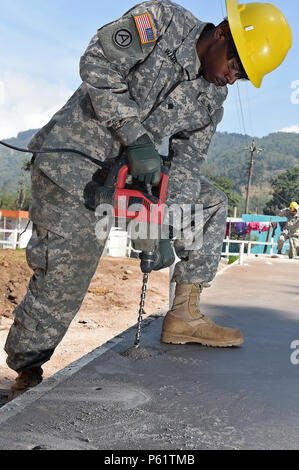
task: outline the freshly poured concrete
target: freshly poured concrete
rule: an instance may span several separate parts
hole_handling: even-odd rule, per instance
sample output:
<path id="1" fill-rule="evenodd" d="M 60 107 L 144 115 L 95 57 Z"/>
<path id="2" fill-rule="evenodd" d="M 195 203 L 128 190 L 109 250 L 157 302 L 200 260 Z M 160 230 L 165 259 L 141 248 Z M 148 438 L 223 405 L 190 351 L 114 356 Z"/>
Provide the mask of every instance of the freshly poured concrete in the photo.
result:
<path id="1" fill-rule="evenodd" d="M 223 349 L 203 347 L 197 344 L 184 345 L 168 345 L 159 343 L 163 317 L 155 316 L 145 322 L 142 337 L 142 346 L 149 354 L 145 359 L 135 360 L 122 354 L 134 343 L 135 329 L 128 330 L 122 338 L 117 338 L 99 353 L 85 360 L 87 365 L 73 369 L 73 375 L 69 376 L 67 370 L 57 380 L 51 379 L 17 401 L 7 405 L 0 410 L 0 449 L 104 449 L 108 450 L 123 449 L 181 449 L 185 450 L 204 449 L 295 449 L 299 447 L 299 409 L 298 404 L 299 366 L 291 363 L 290 356 L 297 357 L 291 343 L 297 339 L 299 348 L 299 297 L 298 284 L 299 260 L 252 259 L 246 267 L 234 266 L 216 279 L 212 287 L 204 291 L 202 310 L 221 325 L 241 328 L 246 342 L 240 347 Z"/>

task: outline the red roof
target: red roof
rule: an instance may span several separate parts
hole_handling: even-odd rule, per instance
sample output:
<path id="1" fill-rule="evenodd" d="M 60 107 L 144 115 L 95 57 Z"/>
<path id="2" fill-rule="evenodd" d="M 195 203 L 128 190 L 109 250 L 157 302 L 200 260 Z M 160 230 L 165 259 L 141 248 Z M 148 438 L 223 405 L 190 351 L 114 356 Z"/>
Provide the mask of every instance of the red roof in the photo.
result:
<path id="1" fill-rule="evenodd" d="M 0 214 L 2 217 L 13 218 L 29 219 L 29 212 L 25 211 L 16 211 L 4 210 L 0 209 Z"/>

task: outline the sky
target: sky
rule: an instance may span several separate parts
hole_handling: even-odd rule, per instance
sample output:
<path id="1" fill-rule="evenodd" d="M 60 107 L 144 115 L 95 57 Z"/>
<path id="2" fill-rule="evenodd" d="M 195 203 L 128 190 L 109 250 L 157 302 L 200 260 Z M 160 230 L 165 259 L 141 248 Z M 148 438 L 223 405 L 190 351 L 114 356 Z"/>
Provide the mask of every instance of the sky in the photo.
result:
<path id="1" fill-rule="evenodd" d="M 52 0 L 48 2 L 41 0 L 0 0 L 0 139 L 16 136 L 18 132 L 41 127 L 46 124 L 54 113 L 62 107 L 81 82 L 79 74 L 79 61 L 92 37 L 101 26 L 120 17 L 135 4 L 134 0 L 84 0 Z M 299 29 L 298 0 L 268 0 L 282 10 L 293 30 L 293 46 L 286 59 L 279 69 L 265 77 L 262 88 L 256 90 L 252 84 L 243 82 L 229 87 L 229 95 L 225 105 L 224 119 L 217 129 L 221 131 L 234 132 L 260 137 L 276 131 L 299 132 Z M 225 0 L 177 0 L 181 5 L 189 10 L 201 20 L 218 24 L 226 14 Z"/>

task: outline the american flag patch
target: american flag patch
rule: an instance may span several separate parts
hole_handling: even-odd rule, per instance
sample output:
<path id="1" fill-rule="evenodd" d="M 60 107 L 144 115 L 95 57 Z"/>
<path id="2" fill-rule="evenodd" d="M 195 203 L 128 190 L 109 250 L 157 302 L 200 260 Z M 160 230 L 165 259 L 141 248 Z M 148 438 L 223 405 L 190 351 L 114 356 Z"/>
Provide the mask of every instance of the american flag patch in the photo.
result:
<path id="1" fill-rule="evenodd" d="M 146 44 L 157 41 L 156 40 L 156 38 L 154 30 L 151 19 L 149 14 L 144 14 L 146 15 L 135 16 L 134 18 L 139 34 L 141 41 L 142 44 Z"/>

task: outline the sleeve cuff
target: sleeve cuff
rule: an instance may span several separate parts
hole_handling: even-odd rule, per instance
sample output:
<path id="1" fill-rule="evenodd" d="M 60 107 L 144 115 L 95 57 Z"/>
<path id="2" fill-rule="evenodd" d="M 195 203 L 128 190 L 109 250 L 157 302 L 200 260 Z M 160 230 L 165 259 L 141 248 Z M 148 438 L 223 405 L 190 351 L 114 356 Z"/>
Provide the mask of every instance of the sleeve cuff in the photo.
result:
<path id="1" fill-rule="evenodd" d="M 132 119 L 124 122 L 124 124 L 119 126 L 115 125 L 112 127 L 118 139 L 122 145 L 127 146 L 135 142 L 138 138 L 147 133 L 146 129 L 142 125 L 137 119 Z"/>

